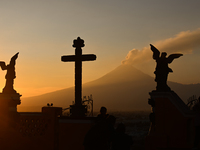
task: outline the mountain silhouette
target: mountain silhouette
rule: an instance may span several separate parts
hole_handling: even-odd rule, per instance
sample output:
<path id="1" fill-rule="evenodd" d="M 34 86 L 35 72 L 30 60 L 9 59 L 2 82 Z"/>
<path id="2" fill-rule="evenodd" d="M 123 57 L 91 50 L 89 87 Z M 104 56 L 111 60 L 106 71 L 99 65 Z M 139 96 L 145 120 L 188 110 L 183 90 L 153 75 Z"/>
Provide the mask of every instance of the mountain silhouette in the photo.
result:
<path id="1" fill-rule="evenodd" d="M 125 111 L 146 110 L 150 110 L 150 106 L 148 104 L 149 92 L 155 90 L 156 84 L 154 78 L 144 73 L 130 65 L 123 64 L 118 67 L 112 71 L 100 78 L 96 80 L 83 84 L 82 95 L 84 96 L 88 96 L 92 94 L 94 102 L 94 110 L 98 111 L 101 106 L 105 106 L 111 111 Z M 18 111 L 40 111 L 41 107 L 46 105 L 48 103 L 52 103 L 56 106 L 64 107 L 65 108 L 72 104 L 72 101 L 74 101 L 74 87 L 70 87 L 65 89 L 45 94 L 37 96 L 26 98 L 22 98 L 22 102 L 21 106 L 18 106 Z M 174 91 L 185 101 L 192 95 L 198 95 L 200 92 L 200 84 L 192 84 L 186 85 L 168 81 L 168 84 L 171 88 Z"/>

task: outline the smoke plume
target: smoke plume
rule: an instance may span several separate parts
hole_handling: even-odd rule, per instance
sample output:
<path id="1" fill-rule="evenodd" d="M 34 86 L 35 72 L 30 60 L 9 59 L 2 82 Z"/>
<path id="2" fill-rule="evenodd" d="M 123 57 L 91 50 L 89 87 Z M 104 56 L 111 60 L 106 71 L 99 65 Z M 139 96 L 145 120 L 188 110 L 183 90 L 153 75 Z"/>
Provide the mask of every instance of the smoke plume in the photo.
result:
<path id="1" fill-rule="evenodd" d="M 192 31 L 187 31 L 181 32 L 175 36 L 175 37 L 153 43 L 149 43 L 149 44 L 153 44 L 161 52 L 167 52 L 168 54 L 175 53 L 180 53 L 185 54 L 192 53 L 194 49 L 199 48 L 200 48 L 200 27 L 199 29 Z M 152 51 L 150 50 L 150 46 L 148 47 L 144 47 L 142 50 L 134 49 L 130 51 L 129 52 L 126 57 L 126 59 L 122 61 L 122 64 L 128 64 L 135 65 L 142 62 L 143 63 L 148 60 L 152 59 Z"/>

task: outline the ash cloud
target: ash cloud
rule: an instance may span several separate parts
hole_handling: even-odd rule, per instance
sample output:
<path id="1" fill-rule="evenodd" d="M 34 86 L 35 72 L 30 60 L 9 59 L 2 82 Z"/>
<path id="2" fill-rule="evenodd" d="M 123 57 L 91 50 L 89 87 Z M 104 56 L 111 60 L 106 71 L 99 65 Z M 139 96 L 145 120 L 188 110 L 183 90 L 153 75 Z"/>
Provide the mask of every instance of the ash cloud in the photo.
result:
<path id="1" fill-rule="evenodd" d="M 198 30 L 190 31 L 185 31 L 181 32 L 175 36 L 175 37 L 160 41 L 154 43 L 150 43 L 148 44 L 152 44 L 162 52 L 167 52 L 168 54 L 175 53 L 180 53 L 187 54 L 192 53 L 194 49 L 199 48 L 200 48 L 200 28 L 196 29 Z M 142 50 L 134 49 L 130 51 L 129 52 L 126 57 L 126 59 L 122 61 L 122 64 L 126 64 L 137 65 L 137 64 L 146 62 L 151 59 L 152 59 L 152 51 L 150 50 L 150 46 L 148 47 L 144 47 Z"/>

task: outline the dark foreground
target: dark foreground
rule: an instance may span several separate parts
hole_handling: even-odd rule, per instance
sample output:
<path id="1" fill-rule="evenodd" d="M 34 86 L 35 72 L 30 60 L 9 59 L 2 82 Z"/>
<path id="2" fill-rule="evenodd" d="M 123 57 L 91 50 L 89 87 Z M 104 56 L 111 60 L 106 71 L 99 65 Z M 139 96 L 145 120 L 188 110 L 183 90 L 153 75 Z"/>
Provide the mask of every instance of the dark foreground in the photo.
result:
<path id="1" fill-rule="evenodd" d="M 134 143 L 131 148 L 131 150 L 144 150 L 145 141 L 144 143 L 145 137 L 148 133 L 148 131 L 150 126 L 149 117 L 149 113 L 151 112 L 143 111 L 135 111 L 131 112 L 111 112 L 108 114 L 113 115 L 117 118 L 116 121 L 116 127 L 118 123 L 124 123 L 126 127 L 126 133 L 131 136 L 132 136 Z M 97 113 L 93 114 L 96 115 Z"/>

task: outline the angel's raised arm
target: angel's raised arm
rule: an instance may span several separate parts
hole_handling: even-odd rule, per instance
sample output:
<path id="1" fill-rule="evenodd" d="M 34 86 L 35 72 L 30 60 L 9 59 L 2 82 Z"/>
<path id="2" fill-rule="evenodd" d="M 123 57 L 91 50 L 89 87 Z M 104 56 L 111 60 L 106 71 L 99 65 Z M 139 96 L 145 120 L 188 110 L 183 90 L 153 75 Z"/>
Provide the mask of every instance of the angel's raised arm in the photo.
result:
<path id="1" fill-rule="evenodd" d="M 6 62 L 0 61 L 0 66 L 2 70 L 6 70 L 7 68 L 6 64 L 4 63 Z"/>

